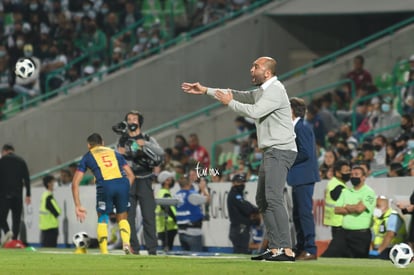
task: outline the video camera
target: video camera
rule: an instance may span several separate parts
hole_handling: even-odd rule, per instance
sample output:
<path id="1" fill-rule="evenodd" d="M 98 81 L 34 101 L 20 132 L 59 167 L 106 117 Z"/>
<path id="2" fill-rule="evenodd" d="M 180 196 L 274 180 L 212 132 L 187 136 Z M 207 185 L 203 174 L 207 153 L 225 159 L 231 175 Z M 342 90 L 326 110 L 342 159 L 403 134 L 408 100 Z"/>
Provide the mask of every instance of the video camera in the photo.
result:
<path id="1" fill-rule="evenodd" d="M 112 126 L 112 129 L 116 134 L 120 135 L 124 135 L 128 133 L 128 125 L 126 121 L 122 121 Z"/>

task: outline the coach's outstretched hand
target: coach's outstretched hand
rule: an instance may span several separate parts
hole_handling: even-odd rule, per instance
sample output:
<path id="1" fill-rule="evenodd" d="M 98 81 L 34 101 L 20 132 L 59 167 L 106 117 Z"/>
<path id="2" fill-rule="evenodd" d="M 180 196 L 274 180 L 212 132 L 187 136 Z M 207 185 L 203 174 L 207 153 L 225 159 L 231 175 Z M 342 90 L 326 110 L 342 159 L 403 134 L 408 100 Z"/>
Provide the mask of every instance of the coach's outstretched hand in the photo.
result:
<path id="1" fill-rule="evenodd" d="M 187 83 L 185 82 L 181 84 L 181 87 L 184 92 L 191 94 L 201 95 L 206 93 L 208 88 L 202 85 L 198 82 L 194 83 Z"/>

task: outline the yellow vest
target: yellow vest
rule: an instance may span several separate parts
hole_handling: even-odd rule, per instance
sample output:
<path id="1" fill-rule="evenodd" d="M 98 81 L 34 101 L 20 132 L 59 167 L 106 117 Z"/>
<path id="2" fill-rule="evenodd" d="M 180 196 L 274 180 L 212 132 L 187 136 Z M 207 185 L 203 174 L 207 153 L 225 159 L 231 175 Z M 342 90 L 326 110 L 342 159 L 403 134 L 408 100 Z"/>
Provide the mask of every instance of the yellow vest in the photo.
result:
<path id="1" fill-rule="evenodd" d="M 343 215 L 341 215 L 335 214 L 335 203 L 336 201 L 331 198 L 330 193 L 333 190 L 339 185 L 344 186 L 342 187 L 347 188 L 346 184 L 341 181 L 335 177 L 333 177 L 328 183 L 326 188 L 325 191 L 325 197 L 324 218 L 324 225 L 329 226 L 333 226 L 337 227 L 342 226 L 342 223 Z"/>
<path id="2" fill-rule="evenodd" d="M 158 233 L 165 232 L 165 212 L 161 206 L 157 205 L 155 213 L 156 213 L 156 225 L 157 231 Z M 168 216 L 167 223 L 167 231 L 170 230 L 178 229 L 176 222 L 171 216 Z M 157 196 L 158 198 L 171 197 L 171 194 L 169 190 L 163 188 L 161 189 L 160 189 Z M 170 206 L 170 207 L 175 217 L 176 213 L 176 207 L 174 206 Z M 167 194 L 170 196 L 165 196 Z"/>
<path id="3" fill-rule="evenodd" d="M 405 223 L 404 219 L 399 216 L 398 213 L 390 208 L 384 213 L 382 217 L 378 218 L 374 216 L 373 219 L 373 224 L 372 229 L 374 236 L 374 240 L 373 242 L 374 248 L 378 248 L 382 243 L 385 235 L 387 231 L 387 228 L 386 228 L 389 217 L 393 214 L 398 216 L 402 223 L 396 234 L 392 240 L 389 247 L 391 247 L 396 244 L 400 243 L 404 241 L 407 235 Z"/>
<path id="4" fill-rule="evenodd" d="M 46 230 L 50 229 L 57 228 L 59 227 L 59 223 L 58 218 L 53 215 L 46 207 L 47 198 L 53 194 L 49 191 L 45 191 L 42 195 L 40 207 L 39 220 L 39 229 L 42 230 Z M 56 210 L 60 215 L 61 211 L 61 210 L 56 201 L 53 197 L 52 198 L 51 202 Z"/>

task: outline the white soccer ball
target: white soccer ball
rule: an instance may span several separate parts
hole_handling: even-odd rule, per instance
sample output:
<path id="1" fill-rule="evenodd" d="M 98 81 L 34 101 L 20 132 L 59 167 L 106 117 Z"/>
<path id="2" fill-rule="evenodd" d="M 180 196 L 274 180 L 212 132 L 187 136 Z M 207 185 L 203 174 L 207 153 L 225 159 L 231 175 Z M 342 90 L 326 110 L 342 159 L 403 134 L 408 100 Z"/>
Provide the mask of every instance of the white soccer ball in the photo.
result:
<path id="1" fill-rule="evenodd" d="M 75 234 L 74 234 L 73 238 L 73 242 L 77 248 L 86 248 L 89 246 L 90 240 L 90 239 L 87 233 L 85 232 L 79 232 Z"/>
<path id="2" fill-rule="evenodd" d="M 406 267 L 412 260 L 414 256 L 413 252 L 411 248 L 408 244 L 404 243 L 400 243 L 393 246 L 390 251 L 389 257 L 392 263 L 396 266 L 402 268 Z"/>
<path id="3" fill-rule="evenodd" d="M 35 65 L 34 64 L 30 59 L 26 58 L 21 58 L 16 62 L 15 69 L 15 75 L 21 78 L 27 78 L 31 77 L 34 73 L 36 69 Z"/>

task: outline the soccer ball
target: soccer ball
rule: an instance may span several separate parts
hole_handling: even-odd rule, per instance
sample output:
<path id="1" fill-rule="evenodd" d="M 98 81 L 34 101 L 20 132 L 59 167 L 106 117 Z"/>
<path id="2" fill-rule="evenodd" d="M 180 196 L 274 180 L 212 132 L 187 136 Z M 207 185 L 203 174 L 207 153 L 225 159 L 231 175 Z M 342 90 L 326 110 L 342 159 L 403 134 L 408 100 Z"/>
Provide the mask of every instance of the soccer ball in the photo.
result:
<path id="1" fill-rule="evenodd" d="M 412 260 L 414 255 L 412 250 L 410 246 L 408 244 L 404 243 L 400 243 L 393 246 L 390 251 L 389 257 L 392 263 L 398 267 L 403 268 L 407 266 L 411 261 Z"/>
<path id="2" fill-rule="evenodd" d="M 31 77 L 34 73 L 36 68 L 34 64 L 30 59 L 26 58 L 22 58 L 18 60 L 15 66 L 15 75 L 21 78 L 27 78 Z"/>
<path id="3" fill-rule="evenodd" d="M 76 248 L 86 248 L 89 246 L 90 240 L 90 239 L 87 233 L 85 232 L 79 232 L 75 234 L 74 233 L 73 240 L 74 245 L 75 243 Z"/>

